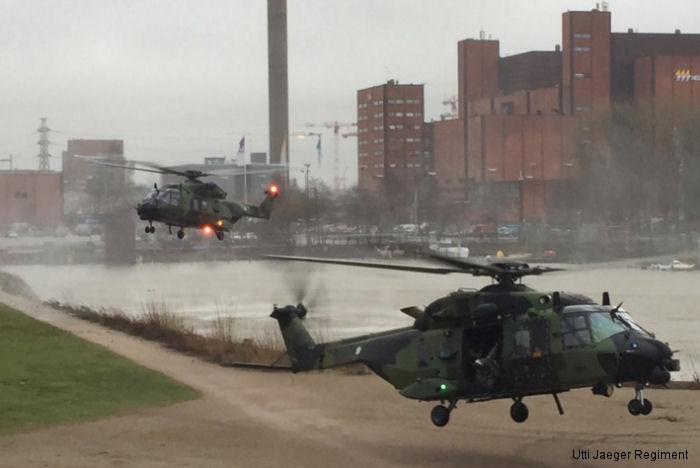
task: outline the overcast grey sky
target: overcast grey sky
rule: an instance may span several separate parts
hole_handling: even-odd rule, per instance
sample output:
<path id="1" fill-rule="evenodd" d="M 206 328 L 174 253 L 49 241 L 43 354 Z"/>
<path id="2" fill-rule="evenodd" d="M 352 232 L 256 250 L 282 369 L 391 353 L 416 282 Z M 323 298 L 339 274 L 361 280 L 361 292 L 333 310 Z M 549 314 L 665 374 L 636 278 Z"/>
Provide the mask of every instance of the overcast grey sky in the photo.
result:
<path id="1" fill-rule="evenodd" d="M 267 45 L 265 0 L 132 0 L 0 0 L 0 158 L 14 153 L 17 168 L 38 168 L 36 139 L 39 117 L 48 117 L 53 132 L 51 153 L 58 157 L 70 138 L 124 138 L 127 158 L 171 164 L 201 161 L 204 156 L 233 156 L 241 136 L 246 135 L 247 151 L 267 151 Z M 288 0 L 290 132 L 311 130 L 303 124 L 356 121 L 356 91 L 395 78 L 404 83 L 425 83 L 426 119 L 437 118 L 445 110 L 440 101 L 457 93 L 457 40 L 478 37 L 480 30 L 500 41 L 501 56 L 536 50 L 551 50 L 561 42 L 561 13 L 567 10 L 591 10 L 597 2 L 586 0 Z M 698 0 L 610 0 L 613 31 L 626 31 L 629 26 L 644 32 L 700 32 Z M 341 176 L 347 166 L 348 184 L 356 181 L 356 142 L 352 138 L 340 141 Z M 315 139 L 291 140 L 291 163 L 315 162 Z M 324 130 L 324 168 L 311 171 L 332 180 L 333 141 L 330 130 Z M 60 168 L 60 157 L 51 161 L 52 168 Z"/>

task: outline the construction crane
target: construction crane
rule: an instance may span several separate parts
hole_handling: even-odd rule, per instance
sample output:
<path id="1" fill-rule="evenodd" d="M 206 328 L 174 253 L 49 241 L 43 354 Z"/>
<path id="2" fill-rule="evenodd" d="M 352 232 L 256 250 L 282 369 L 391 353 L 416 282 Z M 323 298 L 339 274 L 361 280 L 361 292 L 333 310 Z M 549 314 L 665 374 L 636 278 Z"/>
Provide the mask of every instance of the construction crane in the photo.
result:
<path id="1" fill-rule="evenodd" d="M 306 127 L 324 127 L 333 129 L 334 139 L 334 189 L 336 193 L 340 191 L 339 162 L 339 136 L 341 136 L 340 128 L 348 129 L 341 134 L 345 138 L 352 136 L 356 136 L 357 132 L 351 128 L 358 126 L 356 122 L 351 123 L 335 121 L 327 121 L 322 124 L 308 123 L 305 124 Z"/>
<path id="2" fill-rule="evenodd" d="M 447 112 L 441 113 L 440 116 L 442 120 L 449 119 L 454 119 L 458 118 L 458 99 L 455 95 L 449 98 L 445 98 L 441 103 L 445 106 L 449 106 L 450 110 Z"/>
<path id="3" fill-rule="evenodd" d="M 348 170 L 348 167 L 347 164 L 344 168 L 343 174 L 340 178 L 341 188 L 342 192 L 346 190 L 346 178 Z"/>

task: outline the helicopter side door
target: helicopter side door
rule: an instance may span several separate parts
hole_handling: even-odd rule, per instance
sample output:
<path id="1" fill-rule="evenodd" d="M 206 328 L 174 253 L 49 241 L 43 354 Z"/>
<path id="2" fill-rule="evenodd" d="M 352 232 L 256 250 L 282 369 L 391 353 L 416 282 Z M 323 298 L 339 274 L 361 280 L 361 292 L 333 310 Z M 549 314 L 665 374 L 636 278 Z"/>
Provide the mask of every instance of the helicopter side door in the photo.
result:
<path id="1" fill-rule="evenodd" d="M 549 348 L 549 323 L 545 318 L 539 317 L 532 318 L 526 316 L 512 320 L 506 326 L 504 332 L 503 361 L 504 371 L 516 388 L 541 387 L 553 381 L 553 376 Z"/>

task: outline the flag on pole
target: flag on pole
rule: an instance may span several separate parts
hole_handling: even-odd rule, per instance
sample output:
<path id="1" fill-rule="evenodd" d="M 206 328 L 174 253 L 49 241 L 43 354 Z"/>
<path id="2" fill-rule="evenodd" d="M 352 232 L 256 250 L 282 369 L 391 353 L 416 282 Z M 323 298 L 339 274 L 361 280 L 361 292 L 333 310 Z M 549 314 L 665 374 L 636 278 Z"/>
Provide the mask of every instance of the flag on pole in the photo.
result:
<path id="1" fill-rule="evenodd" d="M 246 165 L 245 164 L 245 136 L 243 136 L 239 142 L 239 146 L 237 154 L 236 161 L 237 165 L 242 166 Z"/>

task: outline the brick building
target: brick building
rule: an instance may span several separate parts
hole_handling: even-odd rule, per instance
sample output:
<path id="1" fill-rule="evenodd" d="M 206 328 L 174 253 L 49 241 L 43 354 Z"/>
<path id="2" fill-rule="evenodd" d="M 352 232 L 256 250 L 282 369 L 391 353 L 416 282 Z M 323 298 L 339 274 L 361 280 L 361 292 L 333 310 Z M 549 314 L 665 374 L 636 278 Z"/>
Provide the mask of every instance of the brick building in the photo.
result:
<path id="1" fill-rule="evenodd" d="M 44 231 L 49 232 L 63 222 L 63 207 L 61 193 L 62 173 L 52 172 L 22 171 L 0 171 L 0 233 L 6 233 L 14 223 L 27 223 Z"/>
<path id="2" fill-rule="evenodd" d="M 358 129 L 358 187 L 362 190 L 378 194 L 384 194 L 415 185 L 426 171 L 424 148 L 424 94 L 423 85 L 403 84 L 390 80 L 385 84 L 357 91 Z"/>
<path id="3" fill-rule="evenodd" d="M 609 108 L 611 103 L 636 101 L 700 103 L 700 35 L 675 33 L 611 33 L 611 14 L 607 11 L 568 11 L 562 14 L 562 41 L 553 51 L 533 51 L 500 58 L 498 41 L 466 39 L 458 43 L 458 93 L 457 118 L 428 123 L 432 144 L 424 151 L 432 160 L 405 160 L 433 167 L 442 202 L 464 206 L 464 219 L 482 222 L 552 221 L 557 211 L 566 212 L 560 201 L 570 179 L 577 176 L 576 144 L 587 119 Z M 377 192 L 388 159 L 386 110 L 372 110 L 371 106 L 386 101 L 387 90 L 399 85 L 388 84 L 358 91 L 359 159 L 359 187 Z M 413 183 L 407 172 L 403 184 Z M 410 126 L 417 131 L 417 121 Z"/>

